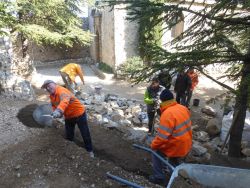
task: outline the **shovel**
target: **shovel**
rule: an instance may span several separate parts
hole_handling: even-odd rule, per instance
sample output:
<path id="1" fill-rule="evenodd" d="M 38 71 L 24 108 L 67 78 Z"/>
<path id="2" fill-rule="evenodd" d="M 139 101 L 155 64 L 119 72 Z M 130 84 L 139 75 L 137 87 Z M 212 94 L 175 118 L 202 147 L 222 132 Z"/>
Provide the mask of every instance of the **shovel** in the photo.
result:
<path id="1" fill-rule="evenodd" d="M 33 118 L 37 123 L 43 127 L 51 127 L 53 126 L 53 122 L 54 118 L 50 115 L 52 112 L 52 108 L 50 104 L 42 104 L 44 105 L 40 105 L 34 110 L 33 114 Z"/>

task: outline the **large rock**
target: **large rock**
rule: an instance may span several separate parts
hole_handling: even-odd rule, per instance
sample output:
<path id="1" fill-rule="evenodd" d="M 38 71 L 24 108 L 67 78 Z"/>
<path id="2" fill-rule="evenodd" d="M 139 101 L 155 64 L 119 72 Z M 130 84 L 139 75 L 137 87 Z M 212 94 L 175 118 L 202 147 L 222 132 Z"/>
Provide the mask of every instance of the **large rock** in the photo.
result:
<path id="1" fill-rule="evenodd" d="M 250 147 L 250 142 L 246 141 L 242 141 L 241 146 L 242 150 L 243 149 Z"/>
<path id="2" fill-rule="evenodd" d="M 211 143 L 214 145 L 219 146 L 217 147 L 221 147 L 223 143 L 219 137 L 214 137 L 216 138 L 212 139 Z"/>
<path id="3" fill-rule="evenodd" d="M 128 106 L 127 99 L 125 98 L 118 98 L 117 101 L 118 106 L 121 107 Z"/>
<path id="4" fill-rule="evenodd" d="M 107 94 L 105 97 L 105 100 L 106 102 L 111 101 L 117 101 L 118 97 L 118 95 L 111 94 Z"/>
<path id="5" fill-rule="evenodd" d="M 208 152 L 212 152 L 217 151 L 220 149 L 217 147 L 218 146 L 214 144 L 209 142 L 207 142 L 202 145 L 202 146 L 206 148 L 208 151 Z"/>
<path id="6" fill-rule="evenodd" d="M 131 107 L 131 112 L 133 116 L 135 116 L 139 115 L 140 111 L 141 113 L 141 109 L 140 105 L 136 105 L 136 106 Z"/>
<path id="7" fill-rule="evenodd" d="M 216 110 L 211 107 L 207 106 L 203 108 L 202 107 L 201 112 L 205 113 L 205 114 L 210 116 L 215 117 L 217 113 L 218 112 L 214 111 Z"/>
<path id="8" fill-rule="evenodd" d="M 132 125 L 131 121 L 130 121 L 126 119 L 122 119 L 124 120 L 120 120 L 119 124 L 123 126 L 131 126 Z"/>
<path id="9" fill-rule="evenodd" d="M 211 136 L 215 136 L 219 134 L 221 130 L 221 124 L 218 119 L 214 118 L 212 119 L 210 119 L 207 124 L 206 128 L 206 132 Z"/>
<path id="10" fill-rule="evenodd" d="M 194 156 L 189 153 L 190 154 L 186 157 L 185 162 L 190 163 L 199 163 L 206 164 L 210 164 L 211 155 L 210 153 L 206 153 L 202 156 Z"/>
<path id="11" fill-rule="evenodd" d="M 106 97 L 102 94 L 98 95 L 99 94 L 95 94 L 93 97 L 93 98 L 92 102 L 96 104 L 99 104 L 104 102 L 105 98 Z"/>
<path id="12" fill-rule="evenodd" d="M 121 115 L 117 113 L 113 113 L 111 116 L 111 120 L 115 122 L 118 122 L 124 118 L 124 116 L 121 116 Z"/>
<path id="13" fill-rule="evenodd" d="M 102 114 L 106 114 L 108 112 L 108 108 L 106 107 L 105 103 L 102 103 L 98 105 L 96 104 L 94 107 L 94 109 L 97 113 Z"/>
<path id="14" fill-rule="evenodd" d="M 198 157 L 205 155 L 207 153 L 207 149 L 199 144 L 198 142 L 194 142 L 192 147 L 191 154 L 194 156 L 200 156 Z"/>
<path id="15" fill-rule="evenodd" d="M 101 114 L 94 114 L 94 117 L 96 121 L 100 124 L 102 124 L 102 122 L 103 118 Z"/>
<path id="16" fill-rule="evenodd" d="M 1 94 L 7 97 L 11 97 L 31 101 L 35 99 L 35 94 L 30 82 L 14 74 L 4 72 L 0 72 L 0 90 Z"/>
<path id="17" fill-rule="evenodd" d="M 116 122 L 109 120 L 109 123 L 104 125 L 107 127 L 110 128 L 115 128 L 119 126 L 120 125 Z"/>
<path id="18" fill-rule="evenodd" d="M 119 109 L 119 107 L 116 101 L 110 101 L 109 104 L 112 108 L 117 109 Z"/>
<path id="19" fill-rule="evenodd" d="M 194 138 L 199 141 L 203 142 L 207 142 L 209 139 L 208 133 L 207 133 L 203 131 L 198 131 L 200 132 L 195 132 L 194 134 Z"/>
<path id="20" fill-rule="evenodd" d="M 134 117 L 132 120 L 133 124 L 136 126 L 141 126 L 142 124 L 140 120 L 139 121 L 138 117 Z"/>
<path id="21" fill-rule="evenodd" d="M 250 148 L 246 148 L 242 150 L 242 152 L 245 156 L 250 157 Z"/>

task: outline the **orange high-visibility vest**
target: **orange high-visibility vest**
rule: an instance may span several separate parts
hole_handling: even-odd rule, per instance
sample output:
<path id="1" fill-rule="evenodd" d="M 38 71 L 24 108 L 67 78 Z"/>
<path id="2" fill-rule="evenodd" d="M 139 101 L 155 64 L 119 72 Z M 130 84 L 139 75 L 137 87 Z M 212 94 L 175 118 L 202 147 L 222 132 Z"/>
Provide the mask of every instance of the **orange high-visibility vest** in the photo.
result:
<path id="1" fill-rule="evenodd" d="M 64 67 L 60 69 L 60 71 L 66 73 L 68 75 L 72 82 L 76 82 L 75 81 L 76 76 L 78 76 L 82 79 L 80 80 L 83 80 L 83 75 L 80 65 L 74 63 L 70 63 L 64 66 Z"/>
<path id="2" fill-rule="evenodd" d="M 81 104 L 79 100 L 67 89 L 63 87 L 57 85 L 56 88 L 55 94 L 51 95 L 50 96 L 51 103 L 52 105 L 52 109 L 55 110 L 56 108 L 60 109 L 63 113 L 65 117 L 65 119 L 68 119 L 80 116 L 81 115 L 85 112 L 85 108 L 83 104 Z"/>
<path id="3" fill-rule="evenodd" d="M 189 110 L 184 106 L 179 104 L 174 100 L 170 100 L 172 101 L 167 101 L 161 104 L 161 109 L 162 113 L 160 119 L 160 125 L 156 136 L 152 142 L 151 147 L 154 150 L 158 150 L 163 153 L 168 157 L 183 157 L 187 155 L 190 150 L 192 146 L 192 135 L 190 115 Z"/>

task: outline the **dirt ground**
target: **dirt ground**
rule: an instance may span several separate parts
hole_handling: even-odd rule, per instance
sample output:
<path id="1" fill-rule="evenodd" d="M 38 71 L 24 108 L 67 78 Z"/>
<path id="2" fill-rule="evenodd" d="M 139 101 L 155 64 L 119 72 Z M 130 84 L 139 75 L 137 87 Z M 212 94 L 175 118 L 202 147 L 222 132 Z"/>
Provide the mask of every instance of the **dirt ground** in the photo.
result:
<path id="1" fill-rule="evenodd" d="M 56 128 L 41 128 L 29 117 L 36 105 L 32 104 L 28 104 L 24 101 L 11 100 L 0 98 L 1 105 L 1 109 L 9 109 L 8 111 L 13 117 L 6 115 L 3 122 L 13 125 L 13 131 L 19 132 L 15 123 L 16 122 L 27 131 L 33 134 L 22 134 L 25 138 L 14 143 L 9 142 L 5 148 L 1 148 L 0 155 L 0 187 L 91 187 L 118 187 L 122 186 L 107 178 L 106 173 L 111 172 L 112 174 L 120 176 L 147 187 L 155 187 L 147 181 L 147 177 L 150 173 L 151 169 L 149 157 L 146 153 L 140 152 L 132 148 L 132 142 L 121 139 L 118 132 L 107 130 L 91 123 L 90 128 L 96 157 L 94 159 L 90 158 L 87 152 L 81 147 L 83 146 L 82 139 L 77 131 L 76 142 L 70 142 L 64 139 L 64 134 L 63 125 Z M 14 110 L 9 105 L 16 106 Z M 12 137 L 9 140 L 16 139 Z"/>

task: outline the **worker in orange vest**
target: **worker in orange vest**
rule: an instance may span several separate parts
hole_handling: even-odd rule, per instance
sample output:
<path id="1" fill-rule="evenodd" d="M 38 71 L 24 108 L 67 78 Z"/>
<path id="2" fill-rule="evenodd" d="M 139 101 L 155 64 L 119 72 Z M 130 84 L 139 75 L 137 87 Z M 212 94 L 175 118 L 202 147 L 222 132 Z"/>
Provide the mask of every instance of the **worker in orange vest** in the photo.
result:
<path id="1" fill-rule="evenodd" d="M 88 151 L 91 157 L 94 157 L 91 138 L 88 126 L 87 120 L 87 116 L 85 106 L 67 89 L 56 84 L 54 81 L 50 80 L 45 80 L 41 88 L 46 89 L 46 90 L 50 95 L 50 99 L 52 107 L 53 112 L 51 115 L 55 118 L 59 118 L 63 116 L 64 115 L 65 120 L 65 124 L 66 138 L 71 141 L 73 141 L 74 137 L 75 124 L 77 124 L 84 142 L 86 150 Z"/>
<path id="2" fill-rule="evenodd" d="M 77 84 L 75 80 L 77 75 L 78 76 L 79 76 L 83 84 L 84 84 L 84 82 L 83 73 L 80 65 L 75 63 L 70 63 L 61 68 L 59 72 L 65 84 L 67 89 L 69 89 L 72 93 L 77 94 L 79 94 L 78 88 L 79 89 Z"/>
<path id="3" fill-rule="evenodd" d="M 184 106 L 179 104 L 175 101 L 172 93 L 168 89 L 164 89 L 160 95 L 160 98 L 162 102 L 160 105 L 161 115 L 160 120 L 160 124 L 156 136 L 152 142 L 151 145 L 152 150 L 155 150 L 160 155 L 168 158 L 169 162 L 174 166 L 179 165 L 181 161 L 189 152 L 192 146 L 192 133 L 191 126 L 190 113 L 188 109 Z M 166 177 L 163 172 L 164 164 L 156 157 L 152 154 L 153 168 L 154 175 L 150 176 L 150 181 L 154 183 L 166 183 Z"/>
<path id="4" fill-rule="evenodd" d="M 194 88 L 196 87 L 199 81 L 198 79 L 198 75 L 194 70 L 194 68 L 189 68 L 187 71 L 187 75 L 190 77 L 191 81 L 191 87 L 187 93 L 187 98 L 186 103 L 188 108 L 189 107 L 190 101 L 191 100 Z"/>

